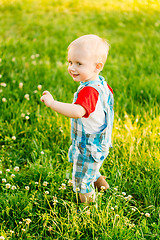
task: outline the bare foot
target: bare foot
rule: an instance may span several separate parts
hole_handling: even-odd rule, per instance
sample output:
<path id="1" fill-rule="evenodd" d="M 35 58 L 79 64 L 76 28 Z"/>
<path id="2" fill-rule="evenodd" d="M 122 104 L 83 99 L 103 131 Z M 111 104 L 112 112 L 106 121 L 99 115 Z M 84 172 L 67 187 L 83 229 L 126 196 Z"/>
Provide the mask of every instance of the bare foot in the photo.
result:
<path id="1" fill-rule="evenodd" d="M 94 182 L 94 187 L 98 189 L 98 191 L 102 191 L 101 190 L 102 185 L 104 188 L 103 189 L 104 191 L 108 189 L 109 188 L 109 184 L 107 183 L 105 179 L 106 179 L 106 176 L 101 176 L 96 180 L 98 181 Z"/>

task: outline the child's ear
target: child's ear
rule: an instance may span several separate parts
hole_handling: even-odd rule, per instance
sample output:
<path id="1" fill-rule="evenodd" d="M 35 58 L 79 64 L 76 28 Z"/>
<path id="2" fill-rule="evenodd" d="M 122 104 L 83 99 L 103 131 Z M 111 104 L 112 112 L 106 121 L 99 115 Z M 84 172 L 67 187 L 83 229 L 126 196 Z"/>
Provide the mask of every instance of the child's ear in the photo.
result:
<path id="1" fill-rule="evenodd" d="M 104 66 L 102 62 L 100 62 L 96 64 L 96 72 L 98 72 L 102 71 L 103 67 Z"/>

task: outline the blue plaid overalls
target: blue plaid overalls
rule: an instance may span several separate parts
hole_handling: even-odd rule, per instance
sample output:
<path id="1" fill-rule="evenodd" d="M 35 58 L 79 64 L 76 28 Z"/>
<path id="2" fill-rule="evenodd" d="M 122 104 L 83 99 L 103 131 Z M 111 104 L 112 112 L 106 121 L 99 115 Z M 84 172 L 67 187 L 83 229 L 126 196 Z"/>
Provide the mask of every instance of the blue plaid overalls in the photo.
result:
<path id="1" fill-rule="evenodd" d="M 103 128 L 100 132 L 91 134 L 85 133 L 81 118 L 77 119 L 71 119 L 71 133 L 72 145 L 70 146 L 68 154 L 69 158 L 69 162 L 73 162 L 73 170 L 72 174 L 73 186 L 73 190 L 82 193 L 87 193 L 92 191 L 94 187 L 94 182 L 102 175 L 98 172 L 104 160 L 107 156 L 109 152 L 109 148 L 112 147 L 111 141 L 111 137 L 113 124 L 114 115 L 113 106 L 114 101 L 112 93 L 108 87 L 106 82 L 102 76 L 99 76 L 99 81 L 92 81 L 81 83 L 77 91 L 74 96 L 74 102 L 76 101 L 79 92 L 83 87 L 90 86 L 94 88 L 98 91 L 105 115 L 105 123 Z"/>

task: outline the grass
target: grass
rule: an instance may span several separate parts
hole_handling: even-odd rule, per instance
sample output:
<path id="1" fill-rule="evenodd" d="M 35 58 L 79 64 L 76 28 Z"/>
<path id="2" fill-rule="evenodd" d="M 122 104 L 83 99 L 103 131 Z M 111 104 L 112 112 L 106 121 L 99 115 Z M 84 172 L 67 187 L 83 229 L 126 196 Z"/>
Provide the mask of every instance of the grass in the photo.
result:
<path id="1" fill-rule="evenodd" d="M 0 205 L 0 239 L 106 239 L 120 240 L 141 239 L 159 239 L 159 165 L 160 154 L 159 127 L 160 77 L 159 57 L 160 39 L 159 1 L 122 1 L 93 1 L 85 0 L 76 2 L 71 0 L 60 1 L 16 0 L 8 1 L 0 0 L 0 98 L 1 102 L 0 113 Z M 43 90 L 49 90 L 54 95 L 55 99 L 66 102 L 72 102 L 73 94 L 79 86 L 70 77 L 67 71 L 67 47 L 70 42 L 77 37 L 89 33 L 93 33 L 108 39 L 111 46 L 107 62 L 102 73 L 114 90 L 115 106 L 114 104 L 115 116 L 113 134 L 113 147 L 101 170 L 111 187 L 106 193 L 102 193 L 97 196 L 96 203 L 88 206 L 80 203 L 68 182 L 71 177 L 71 167 L 68 162 L 67 154 L 70 143 L 70 120 L 46 108 L 39 100 Z M 23 87 L 18 84 L 23 82 Z"/>

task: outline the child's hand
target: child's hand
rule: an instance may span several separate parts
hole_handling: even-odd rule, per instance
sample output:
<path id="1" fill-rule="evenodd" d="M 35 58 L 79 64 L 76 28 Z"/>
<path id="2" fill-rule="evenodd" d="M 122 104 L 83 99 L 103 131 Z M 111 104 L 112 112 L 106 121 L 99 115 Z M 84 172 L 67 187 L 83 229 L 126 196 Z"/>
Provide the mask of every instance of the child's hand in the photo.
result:
<path id="1" fill-rule="evenodd" d="M 54 100 L 51 94 L 49 93 L 51 92 L 45 91 L 44 90 L 43 95 L 40 99 L 43 103 L 44 102 L 47 107 L 51 107 L 53 105 L 54 101 Z"/>

